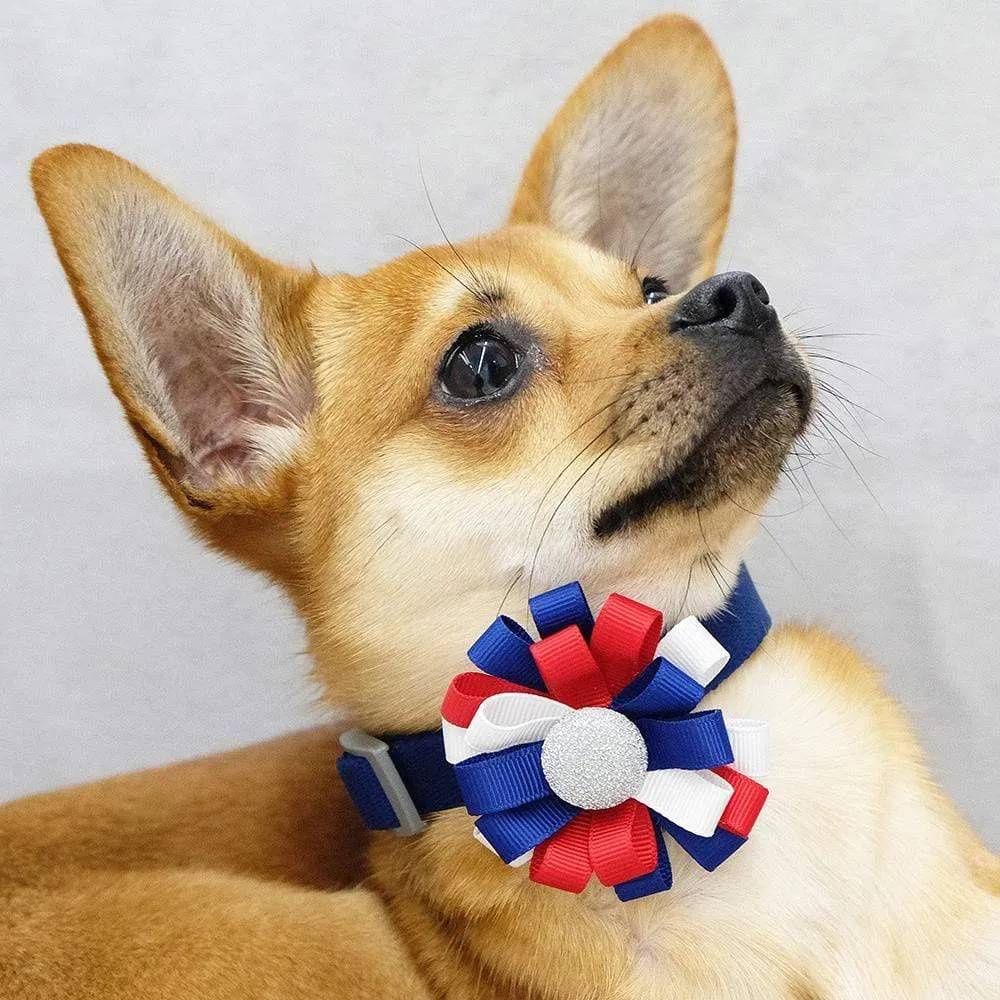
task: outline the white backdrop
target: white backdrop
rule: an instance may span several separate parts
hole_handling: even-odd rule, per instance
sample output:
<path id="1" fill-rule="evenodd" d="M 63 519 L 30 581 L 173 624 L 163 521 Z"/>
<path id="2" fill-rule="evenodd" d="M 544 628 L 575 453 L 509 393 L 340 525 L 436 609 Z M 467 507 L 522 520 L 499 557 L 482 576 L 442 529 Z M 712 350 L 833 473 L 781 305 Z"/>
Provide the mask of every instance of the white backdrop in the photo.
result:
<path id="1" fill-rule="evenodd" d="M 234 4 L 8 0 L 2 31 L 0 363 L 0 798 L 241 744 L 316 720 L 299 629 L 279 594 L 196 546 L 155 488 L 103 379 L 29 193 L 26 168 L 33 153 L 67 139 L 102 144 L 140 163 L 268 255 L 329 270 L 363 268 L 406 249 L 392 233 L 427 242 L 438 238 L 419 180 L 418 160 L 449 233 L 463 237 L 499 224 L 530 145 L 561 100 L 605 50 L 660 5 L 630 2 L 346 4 L 287 2 Z M 847 446 L 850 461 L 829 445 L 808 471 L 822 504 L 805 481 L 779 495 L 751 561 L 774 612 L 827 622 L 876 660 L 917 724 L 939 777 L 988 841 L 1000 847 L 998 623 L 998 444 L 1000 177 L 1000 7 L 995 3 L 766 4 L 681 3 L 713 33 L 733 77 L 742 129 L 733 218 L 721 264 L 758 273 L 791 324 L 846 335 L 810 341 L 848 363 L 823 362 L 832 382 L 879 416 L 848 427 L 872 454 Z"/>

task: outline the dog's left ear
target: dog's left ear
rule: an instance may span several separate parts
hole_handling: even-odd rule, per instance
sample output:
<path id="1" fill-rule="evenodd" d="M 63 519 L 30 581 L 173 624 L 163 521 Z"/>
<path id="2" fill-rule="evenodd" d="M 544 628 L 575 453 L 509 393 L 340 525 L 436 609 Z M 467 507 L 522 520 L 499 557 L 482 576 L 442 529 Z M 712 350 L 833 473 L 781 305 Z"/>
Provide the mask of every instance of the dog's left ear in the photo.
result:
<path id="1" fill-rule="evenodd" d="M 727 75 L 711 42 L 696 23 L 681 15 L 667 15 L 645 23 L 618 45 L 576 89 L 536 145 L 522 179 L 509 222 L 543 224 L 623 258 L 660 277 L 675 294 L 712 273 L 729 211 L 736 137 L 735 113 Z"/>

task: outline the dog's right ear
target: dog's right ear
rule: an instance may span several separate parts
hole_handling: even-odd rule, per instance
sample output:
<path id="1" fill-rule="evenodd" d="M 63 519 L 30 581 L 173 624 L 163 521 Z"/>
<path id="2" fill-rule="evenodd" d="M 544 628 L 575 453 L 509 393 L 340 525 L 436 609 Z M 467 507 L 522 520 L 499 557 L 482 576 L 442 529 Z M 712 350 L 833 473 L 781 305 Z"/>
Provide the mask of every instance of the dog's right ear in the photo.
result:
<path id="1" fill-rule="evenodd" d="M 48 150 L 35 160 L 31 174 L 36 197 L 108 378 L 154 468 L 176 501 L 210 536 L 226 530 L 220 521 L 233 516 L 258 516 L 283 504 L 286 473 L 293 461 L 313 399 L 310 348 L 298 318 L 299 306 L 315 276 L 276 265 L 251 252 L 129 162 L 96 147 L 69 145 Z"/>

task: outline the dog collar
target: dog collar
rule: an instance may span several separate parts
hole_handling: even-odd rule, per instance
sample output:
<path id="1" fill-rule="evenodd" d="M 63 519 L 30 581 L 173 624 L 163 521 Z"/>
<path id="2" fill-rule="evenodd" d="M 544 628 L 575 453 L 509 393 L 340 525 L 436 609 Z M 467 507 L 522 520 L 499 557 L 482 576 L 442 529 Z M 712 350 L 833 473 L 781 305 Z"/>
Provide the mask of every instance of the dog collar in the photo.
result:
<path id="1" fill-rule="evenodd" d="M 338 771 L 366 827 L 409 836 L 423 831 L 427 815 L 461 806 L 477 817 L 474 835 L 510 865 L 530 864 L 531 880 L 577 893 L 594 874 L 624 901 L 668 889 L 672 880 L 664 833 L 711 872 L 745 843 L 768 794 L 755 779 L 766 771 L 766 724 L 752 720 L 723 718 L 721 711 L 693 711 L 700 701 L 753 655 L 772 623 L 745 565 L 723 610 L 702 619 L 685 618 L 662 636 L 662 613 L 613 593 L 594 618 L 578 582 L 533 597 L 528 604 L 540 638 L 536 641 L 515 621 L 501 615 L 467 652 L 477 670 L 454 678 L 442 704 L 442 729 L 378 738 L 356 729 L 344 733 Z"/>

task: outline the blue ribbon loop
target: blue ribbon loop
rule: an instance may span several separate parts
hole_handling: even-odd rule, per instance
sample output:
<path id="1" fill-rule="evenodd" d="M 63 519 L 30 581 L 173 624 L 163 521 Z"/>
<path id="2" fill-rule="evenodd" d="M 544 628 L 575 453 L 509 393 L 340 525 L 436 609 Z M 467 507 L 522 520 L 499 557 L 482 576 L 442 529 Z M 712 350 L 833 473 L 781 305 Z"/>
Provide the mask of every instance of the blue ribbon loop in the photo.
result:
<path id="1" fill-rule="evenodd" d="M 709 710 L 674 719 L 641 718 L 635 722 L 646 742 L 648 754 L 648 767 L 650 771 L 671 768 L 694 770 L 711 768 L 733 763 L 733 753 L 726 729 L 722 712 L 718 710 Z"/>
<path id="2" fill-rule="evenodd" d="M 721 828 L 717 829 L 715 833 L 707 837 L 698 836 L 654 813 L 654 818 L 687 853 L 704 869 L 711 872 L 717 868 L 746 843 L 747 839 Z"/>
<path id="3" fill-rule="evenodd" d="M 475 666 L 488 674 L 544 692 L 545 686 L 530 651 L 532 637 L 519 623 L 506 616 L 499 616 L 468 650 L 468 657 Z"/>
<path id="4" fill-rule="evenodd" d="M 554 834 L 580 812 L 579 808 L 568 804 L 553 795 L 506 811 L 484 815 L 476 820 L 476 826 L 505 863 L 510 863 Z"/>
<path id="5" fill-rule="evenodd" d="M 711 616 L 701 619 L 701 623 L 731 655 L 726 667 L 707 685 L 707 690 L 714 690 L 740 666 L 760 645 L 771 627 L 771 618 L 762 601 L 745 564 L 742 563 L 735 587 L 728 600 L 725 608 Z"/>
<path id="6" fill-rule="evenodd" d="M 462 761 L 455 766 L 455 774 L 469 814 L 482 815 L 514 808 L 549 796 L 551 791 L 541 767 L 542 742 L 534 742 L 479 755 Z"/>
<path id="7" fill-rule="evenodd" d="M 705 695 L 705 688 L 690 676 L 665 658 L 658 657 L 614 698 L 612 708 L 634 718 L 640 716 L 672 716 L 687 715 L 696 707 Z"/>
<path id="8" fill-rule="evenodd" d="M 624 902 L 671 889 L 672 883 L 672 871 L 667 848 L 661 829 L 654 824 L 654 830 L 657 846 L 657 866 L 652 872 L 628 881 L 616 884 L 614 888 L 619 900 Z"/>
<path id="9" fill-rule="evenodd" d="M 594 619 L 587 602 L 581 585 L 577 580 L 533 597 L 529 600 L 529 609 L 539 634 L 543 638 L 573 624 L 577 625 L 588 642 L 594 625 Z"/>

